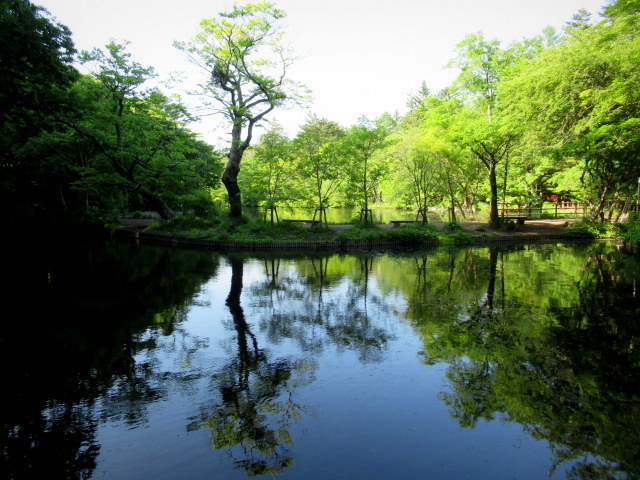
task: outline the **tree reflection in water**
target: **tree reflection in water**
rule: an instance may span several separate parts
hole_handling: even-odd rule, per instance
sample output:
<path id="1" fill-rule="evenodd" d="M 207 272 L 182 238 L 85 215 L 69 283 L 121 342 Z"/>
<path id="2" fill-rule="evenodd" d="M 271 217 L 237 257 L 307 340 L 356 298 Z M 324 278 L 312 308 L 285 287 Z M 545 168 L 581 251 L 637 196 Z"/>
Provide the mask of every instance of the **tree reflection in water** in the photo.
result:
<path id="1" fill-rule="evenodd" d="M 440 396 L 460 425 L 472 428 L 481 420 L 489 421 L 497 419 L 519 422 L 532 436 L 549 442 L 555 457 L 550 474 L 564 461 L 575 462 L 569 473 L 570 478 L 618 479 L 640 477 L 640 384 L 640 354 L 636 348 L 640 335 L 640 301 L 635 295 L 633 280 L 640 272 L 638 260 L 596 245 L 581 255 L 583 265 L 563 266 L 567 274 L 574 274 L 577 281 L 564 284 L 544 281 L 557 270 L 552 258 L 547 262 L 534 262 L 539 271 L 527 271 L 531 258 L 550 254 L 545 248 L 489 248 L 487 266 L 478 253 L 474 260 L 477 277 L 454 274 L 461 284 L 470 282 L 487 287 L 482 296 L 451 306 L 458 316 L 440 321 L 423 308 L 417 322 L 424 336 L 426 356 L 430 362 L 445 361 L 449 364 L 447 375 L 452 388 Z M 434 304 L 423 297 L 422 306 Z M 556 291 L 543 291 L 549 283 Z M 498 259 L 507 258 L 509 262 L 501 262 L 498 270 Z M 495 289 L 498 279 L 502 288 Z"/>
<path id="2" fill-rule="evenodd" d="M 237 342 L 237 353 L 213 376 L 213 381 L 219 392 L 219 400 L 210 408 L 205 408 L 199 418 L 193 419 L 188 428 L 194 430 L 203 426 L 212 430 L 212 445 L 214 449 L 228 448 L 235 464 L 243 469 L 248 476 L 270 474 L 275 475 L 294 463 L 286 447 L 292 443 L 289 431 L 291 423 L 301 416 L 302 407 L 294 401 L 294 389 L 310 381 L 312 372 L 317 367 L 313 361 L 286 359 L 270 360 L 267 351 L 259 347 L 257 339 L 246 319 L 240 299 L 243 286 L 243 259 L 230 255 L 231 279 L 230 292 L 225 302 L 232 316 Z M 270 281 L 275 281 L 275 272 Z"/>
<path id="3" fill-rule="evenodd" d="M 27 242 L 4 251 L 5 275 L 13 280 L 7 287 L 4 306 L 6 315 L 0 327 L 0 363 L 4 380 L 9 387 L 3 393 L 0 414 L 0 478 L 89 478 L 93 473 L 100 447 L 95 439 L 98 423 L 119 420 L 134 425 L 144 422 L 150 402 L 164 397 L 172 381 L 181 382 L 181 373 L 174 374 L 159 368 L 156 350 L 162 336 L 174 334 L 203 282 L 217 271 L 218 258 L 210 254 L 119 244 L 89 244 L 80 246 L 73 243 L 31 245 Z"/>
<path id="4" fill-rule="evenodd" d="M 271 282 L 259 283 L 251 288 L 253 298 L 258 298 L 256 306 L 266 309 L 257 313 L 263 320 L 260 325 L 267 333 L 270 340 L 277 342 L 284 338 L 294 339 L 305 352 L 321 353 L 327 346 L 358 352 L 359 359 L 364 363 L 380 361 L 388 343 L 394 337 L 387 329 L 370 320 L 370 310 L 373 309 L 376 319 L 385 318 L 390 315 L 391 309 L 377 290 L 371 287 L 374 257 L 364 254 L 345 257 L 333 254 L 314 254 L 307 257 L 299 258 L 294 265 L 296 274 L 289 273 L 285 278 L 279 278 L 275 284 Z M 272 297 L 274 292 L 285 293 L 277 298 Z M 267 306 L 265 298 L 271 299 Z"/>
<path id="5" fill-rule="evenodd" d="M 240 254 L 227 257 L 231 275 L 221 292 L 233 352 L 221 359 L 206 337 L 198 338 L 190 329 L 188 312 L 200 287 L 218 271 L 218 255 L 119 245 L 98 253 L 88 250 L 76 264 L 63 256 L 52 265 L 37 257 L 13 271 L 9 295 L 22 308 L 3 323 L 0 352 L 3 377 L 12 388 L 4 393 L 0 419 L 0 477 L 89 478 L 95 471 L 100 446 L 95 439 L 101 422 L 124 428 L 138 427 L 152 417 L 153 408 L 179 391 L 179 401 L 190 412 L 176 419 L 179 430 L 196 408 L 188 428 L 211 432 L 211 446 L 230 455 L 236 466 L 248 475 L 291 473 L 301 425 L 306 417 L 302 388 L 321 376 L 316 361 L 350 357 L 351 364 L 386 361 L 395 326 L 407 319 L 424 344 L 420 357 L 427 364 L 446 364 L 448 388 L 439 396 L 459 424 L 471 429 L 485 421 L 518 421 L 532 437 L 548 441 L 555 456 L 552 475 L 567 461 L 571 478 L 640 478 L 640 354 L 637 347 L 640 334 L 640 303 L 634 283 L 640 272 L 639 262 L 606 246 L 538 246 L 432 251 L 398 255 L 349 255 L 261 256 L 244 261 Z M 66 313 L 65 321 L 52 321 L 54 311 Z M 213 456 L 205 444 L 201 459 Z"/>
<path id="6" fill-rule="evenodd" d="M 304 407 L 295 401 L 295 390 L 313 381 L 316 362 L 307 358 L 282 357 L 271 359 L 268 351 L 260 347 L 257 336 L 252 329 L 258 326 L 274 344 L 287 339 L 296 341 L 307 354 L 317 353 L 329 345 L 356 351 L 362 362 L 378 361 L 391 335 L 385 329 L 372 325 L 368 316 L 368 302 L 375 302 L 377 312 L 388 310 L 379 296 L 371 293 L 370 278 L 374 258 L 366 256 L 350 262 L 346 272 L 330 268 L 331 256 L 321 255 L 299 260 L 288 268 L 281 268 L 281 261 L 270 258 L 263 260 L 264 279 L 253 284 L 249 290 L 251 318 L 258 320 L 251 325 L 241 303 L 243 284 L 244 262 L 240 256 L 228 255 L 231 272 L 231 284 L 226 303 L 232 318 L 236 339 L 235 354 L 212 378 L 218 394 L 212 405 L 203 407 L 201 414 L 190 422 L 189 430 L 205 427 L 211 429 L 213 449 L 227 449 L 235 464 L 250 476 L 266 474 L 275 475 L 294 463 L 290 430 L 293 424 L 305 411 Z M 333 292 L 328 296 L 325 291 L 330 284 L 347 294 L 343 297 Z"/>

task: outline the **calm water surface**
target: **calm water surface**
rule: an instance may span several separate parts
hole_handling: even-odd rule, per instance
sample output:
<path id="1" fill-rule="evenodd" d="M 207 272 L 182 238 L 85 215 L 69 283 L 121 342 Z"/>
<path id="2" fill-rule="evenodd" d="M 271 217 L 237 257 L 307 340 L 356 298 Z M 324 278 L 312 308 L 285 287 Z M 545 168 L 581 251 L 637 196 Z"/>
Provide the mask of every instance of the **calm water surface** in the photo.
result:
<path id="1" fill-rule="evenodd" d="M 379 254 L 228 255 L 118 244 L 5 249 L 5 312 L 0 333 L 4 391 L 0 413 L 1 478 L 240 479 L 253 476 L 301 479 L 530 479 L 553 478 L 619 479 L 640 477 L 640 385 L 638 261 L 608 245 L 545 245 Z"/>

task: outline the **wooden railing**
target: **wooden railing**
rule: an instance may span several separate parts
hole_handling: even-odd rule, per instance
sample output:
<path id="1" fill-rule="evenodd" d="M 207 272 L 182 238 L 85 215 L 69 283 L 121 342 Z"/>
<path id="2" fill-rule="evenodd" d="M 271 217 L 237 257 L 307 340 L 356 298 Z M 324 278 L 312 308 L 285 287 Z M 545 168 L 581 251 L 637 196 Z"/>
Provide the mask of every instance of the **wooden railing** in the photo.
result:
<path id="1" fill-rule="evenodd" d="M 578 217 L 583 217 L 588 215 L 591 210 L 589 204 L 581 202 L 541 202 L 536 204 L 528 203 L 522 203 L 502 204 L 502 209 L 500 214 L 505 216 L 512 215 L 531 217 L 535 217 L 550 216 L 554 218 L 558 218 L 567 216 Z"/>

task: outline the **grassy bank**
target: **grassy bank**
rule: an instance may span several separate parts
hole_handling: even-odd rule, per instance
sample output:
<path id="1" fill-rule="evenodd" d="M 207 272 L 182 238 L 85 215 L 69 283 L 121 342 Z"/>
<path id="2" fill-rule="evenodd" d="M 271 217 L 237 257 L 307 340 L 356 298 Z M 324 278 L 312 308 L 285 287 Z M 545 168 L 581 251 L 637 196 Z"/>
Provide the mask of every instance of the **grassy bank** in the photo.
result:
<path id="1" fill-rule="evenodd" d="M 282 223 L 273 225 L 245 217 L 237 219 L 222 216 L 214 219 L 206 219 L 198 217 L 178 217 L 165 221 L 158 221 L 148 228 L 155 233 L 203 239 L 221 242 L 294 242 L 307 241 L 314 242 L 329 241 L 341 243 L 372 241 L 392 241 L 402 245 L 417 245 L 431 243 L 436 239 L 440 245 L 465 245 L 473 243 L 473 236 L 454 228 L 444 232 L 438 230 L 431 225 L 409 224 L 390 229 L 383 229 L 375 225 L 365 226 L 356 224 L 348 228 L 338 230 L 322 227 L 309 228 L 294 224 Z"/>

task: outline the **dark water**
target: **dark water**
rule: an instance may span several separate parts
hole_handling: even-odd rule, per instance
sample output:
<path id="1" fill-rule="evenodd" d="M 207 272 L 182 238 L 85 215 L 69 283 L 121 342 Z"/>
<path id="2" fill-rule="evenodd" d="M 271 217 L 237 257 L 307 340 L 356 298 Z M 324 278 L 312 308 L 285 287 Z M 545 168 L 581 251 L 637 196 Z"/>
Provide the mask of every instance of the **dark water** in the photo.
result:
<path id="1" fill-rule="evenodd" d="M 639 301 L 636 282 L 640 275 L 639 262 L 607 245 L 545 245 L 369 255 L 232 255 L 111 244 L 87 246 L 4 248 L 4 311 L 0 336 L 3 389 L 0 422 L 0 478 L 93 478 L 140 479 L 280 477 L 298 479 L 444 479 L 639 478 L 640 470 Z"/>

